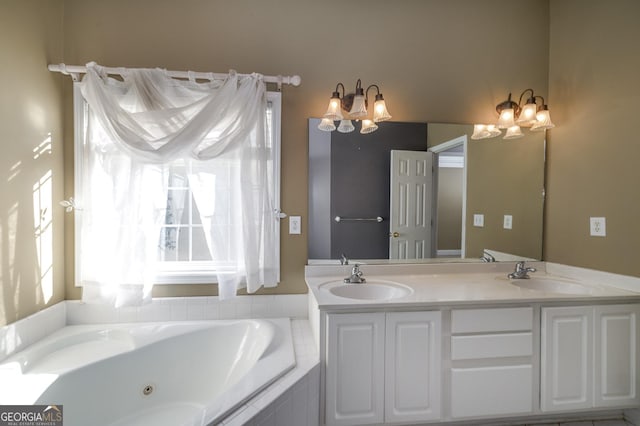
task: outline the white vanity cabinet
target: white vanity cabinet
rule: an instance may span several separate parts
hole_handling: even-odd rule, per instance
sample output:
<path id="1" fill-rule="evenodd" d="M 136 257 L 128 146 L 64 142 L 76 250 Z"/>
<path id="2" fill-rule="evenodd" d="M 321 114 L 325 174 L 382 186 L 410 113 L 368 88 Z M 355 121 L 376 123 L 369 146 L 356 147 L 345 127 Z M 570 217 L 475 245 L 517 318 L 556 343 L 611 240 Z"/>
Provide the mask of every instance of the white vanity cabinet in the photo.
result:
<path id="1" fill-rule="evenodd" d="M 567 411 L 593 408 L 637 406 L 640 402 L 637 392 L 637 372 L 639 364 L 637 332 L 640 315 L 640 305 L 607 305 L 542 308 L 541 317 L 541 411 Z"/>
<path id="2" fill-rule="evenodd" d="M 441 312 L 426 312 L 360 313 L 347 314 L 335 313 L 327 314 L 327 331 L 325 421 L 327 425 L 349 425 L 422 421 L 440 418 Z"/>
<path id="3" fill-rule="evenodd" d="M 451 392 L 450 396 L 451 416 L 455 419 L 480 417 L 530 414 L 533 410 L 533 309 L 529 307 L 481 309 L 454 309 L 451 313 Z"/>

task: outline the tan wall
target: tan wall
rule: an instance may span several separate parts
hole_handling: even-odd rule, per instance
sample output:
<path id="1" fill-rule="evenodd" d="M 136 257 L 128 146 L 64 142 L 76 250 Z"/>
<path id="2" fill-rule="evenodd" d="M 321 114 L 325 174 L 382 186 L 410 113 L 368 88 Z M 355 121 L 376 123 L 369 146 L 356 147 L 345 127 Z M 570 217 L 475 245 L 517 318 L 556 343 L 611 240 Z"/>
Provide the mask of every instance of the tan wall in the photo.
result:
<path id="1" fill-rule="evenodd" d="M 0 4 L 0 145 L 2 151 L 0 159 L 0 326 L 15 321 L 64 298 L 63 243 L 63 210 L 57 203 L 63 196 L 62 76 L 50 73 L 46 68 L 48 62 L 60 62 L 62 58 L 62 34 L 63 0 L 3 0 Z"/>
<path id="2" fill-rule="evenodd" d="M 220 71 L 233 67 L 241 72 L 299 74 L 304 78 L 301 88 L 285 88 L 283 124 L 283 209 L 291 214 L 307 215 L 306 146 L 306 118 L 321 115 L 331 91 L 338 80 L 352 86 L 357 78 L 381 85 L 394 120 L 440 122 L 486 122 L 494 120 L 493 108 L 509 91 L 518 92 L 529 86 L 544 95 L 549 83 L 549 104 L 557 126 L 549 135 L 544 254 L 546 260 L 640 276 L 640 264 L 635 258 L 640 250 L 640 228 L 635 222 L 640 216 L 637 185 L 640 180 L 638 133 L 635 128 L 635 107 L 640 99 L 637 82 L 640 65 L 637 49 L 640 28 L 635 21 L 640 14 L 640 3 L 634 0 L 600 2 L 593 0 L 486 0 L 457 0 L 313 2 L 306 0 L 284 0 L 231 2 L 195 0 L 111 0 L 4 0 L 0 5 L 0 139 L 3 149 L 0 168 L 4 176 L 0 191 L 0 325 L 24 317 L 45 305 L 33 218 L 33 186 L 50 169 L 53 177 L 53 204 L 72 193 L 72 139 L 66 137 L 64 157 L 65 192 L 60 191 L 61 157 L 60 81 L 64 81 L 65 128 L 72 129 L 69 79 L 43 71 L 47 62 L 60 62 L 64 45 L 64 62 L 75 64 L 95 60 L 106 65 L 141 66 Z M 62 229 L 65 225 L 65 282 L 73 281 L 73 244 L 70 214 L 63 218 L 61 209 L 52 208 L 53 240 L 53 302 L 62 299 Z M 277 292 L 304 292 L 303 269 L 306 259 L 306 236 L 282 236 L 282 283 Z M 607 216 L 607 238 L 588 237 L 588 216 Z M 212 294 L 214 286 L 192 286 L 179 288 L 160 287 L 157 294 Z M 52 132 L 52 152 L 35 158 L 34 151 Z M 77 298 L 80 292 L 68 285 L 67 298 Z M 64 9 L 64 44 L 61 39 Z"/>
<path id="3" fill-rule="evenodd" d="M 538 259 L 542 258 L 544 162 L 544 132 L 531 132 L 523 128 L 524 138 L 512 140 L 504 140 L 500 138 L 472 141 L 468 145 L 466 238 L 466 257 L 481 257 L 484 249 L 491 249 L 524 257 Z M 473 216 L 476 213 L 484 215 L 484 227 L 473 227 Z M 505 214 L 511 215 L 513 219 L 512 230 L 503 229 L 503 218 Z"/>
<path id="4" fill-rule="evenodd" d="M 481 140 L 470 140 L 474 127 L 470 125 L 451 125 L 429 124 L 428 146 L 433 146 L 466 134 L 468 138 L 466 158 L 467 176 L 466 189 L 467 193 L 465 227 L 465 258 L 480 258 L 485 248 L 524 257 L 538 259 L 542 259 L 543 217 L 544 201 L 543 197 L 545 164 L 545 133 L 523 129 L 524 137 L 513 140 L 505 140 L 501 137 Z M 473 214 L 484 214 L 484 227 L 473 227 Z M 512 215 L 513 226 L 511 230 L 503 229 L 503 215 Z"/>
<path id="5" fill-rule="evenodd" d="M 461 250 L 461 245 L 463 181 L 463 168 L 440 168 L 438 174 L 438 209 L 437 213 L 438 217 L 437 228 L 438 233 L 437 250 Z"/>
<path id="6" fill-rule="evenodd" d="M 286 293 L 306 292 L 303 269 L 306 262 L 307 172 L 307 118 L 321 115 L 337 82 L 341 81 L 351 88 L 360 77 L 365 85 L 375 83 L 380 85 L 395 121 L 468 122 L 495 120 L 494 106 L 510 92 L 532 87 L 544 94 L 547 90 L 548 50 L 548 1 L 476 0 L 367 1 L 251 0 L 238 1 L 154 0 L 65 0 L 65 63 L 80 64 L 93 60 L 104 65 L 221 71 L 233 68 L 240 72 L 260 72 L 266 74 L 300 74 L 303 82 L 299 88 L 285 87 L 283 96 L 282 157 L 282 207 L 287 214 L 303 216 L 303 235 L 293 236 L 283 233 L 281 242 L 282 282 L 275 292 Z M 157 286 L 155 295 L 211 294 L 212 286 Z M 79 298 L 79 292 L 73 287 L 72 236 L 70 229 L 67 233 L 66 258 L 67 298 Z M 71 151 L 72 141 L 68 136 L 65 147 Z M 70 178 L 65 189 L 72 194 Z M 73 165 L 67 155 L 66 170 Z M 522 31 L 525 24 L 536 31 Z"/>
<path id="7" fill-rule="evenodd" d="M 518 91 L 530 86 L 546 94 L 548 62 L 548 1 L 474 0 L 388 2 L 384 1 L 316 2 L 305 0 L 248 0 L 237 2 L 178 0 L 52 0 L 46 1 L 6 0 L 1 3 L 2 83 L 2 168 L 7 184 L 2 186 L 1 213 L 3 324 L 27 315 L 45 305 L 40 283 L 38 258 L 34 244 L 33 185 L 49 168 L 53 174 L 52 205 L 73 193 L 71 86 L 69 78 L 43 71 L 47 62 L 80 64 L 93 60 L 105 65 L 222 71 L 232 68 L 244 73 L 256 71 L 266 74 L 301 74 L 304 84 L 298 88 L 285 87 L 283 105 L 282 204 L 285 212 L 307 218 L 307 118 L 321 114 L 336 83 L 341 80 L 349 87 L 362 77 L 364 84 L 379 83 L 395 121 L 473 122 L 494 120 L 493 107 L 510 91 Z M 64 217 L 60 208 L 53 208 L 53 295 L 49 302 L 80 297 L 73 285 L 73 239 L 71 214 Z M 302 273 L 306 262 L 306 235 L 292 236 L 282 233 L 282 283 L 275 292 L 306 292 Z M 156 295 L 213 294 L 214 286 L 157 287 Z M 61 158 L 60 87 L 62 83 L 64 102 L 64 127 L 69 130 L 64 142 L 64 193 L 60 190 Z M 52 132 L 52 153 L 33 159 L 33 150 Z M 522 32 L 523 22 L 536 28 L 536 32 Z M 60 233 L 64 225 L 64 269 Z M 20 164 L 20 174 L 12 178 L 15 164 Z M 63 268 L 66 293 L 61 287 Z M 26 93 L 21 87 L 30 82 Z M 505 39 L 504 34 L 519 34 Z M 505 62 L 511 67 L 505 74 Z"/>
<path id="8" fill-rule="evenodd" d="M 548 150 L 548 200 L 545 219 L 545 258 L 550 261 L 631 275 L 640 276 L 640 196 L 640 138 L 638 130 L 638 107 L 640 100 L 640 57 L 638 50 L 640 39 L 640 3 L 636 0 L 591 1 L 573 0 L 552 0 L 551 5 L 550 93 L 549 101 L 556 127 L 550 134 Z M 589 237 L 589 216 L 606 216 L 607 237 Z"/>

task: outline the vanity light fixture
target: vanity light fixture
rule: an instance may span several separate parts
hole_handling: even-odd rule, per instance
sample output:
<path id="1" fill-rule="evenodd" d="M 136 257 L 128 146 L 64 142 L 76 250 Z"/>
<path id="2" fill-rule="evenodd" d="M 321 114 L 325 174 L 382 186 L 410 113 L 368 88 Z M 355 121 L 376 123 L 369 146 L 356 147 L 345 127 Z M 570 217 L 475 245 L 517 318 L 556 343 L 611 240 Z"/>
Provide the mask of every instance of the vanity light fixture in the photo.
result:
<path id="1" fill-rule="evenodd" d="M 346 93 L 343 83 L 338 83 L 330 99 L 328 108 L 317 128 L 323 131 L 332 131 L 337 130 L 343 133 L 348 133 L 356 130 L 351 120 L 362 120 L 362 125 L 360 133 L 365 134 L 375 132 L 378 128 L 376 123 L 392 119 L 387 109 L 384 98 L 377 84 L 369 85 L 365 91 L 362 87 L 361 79 L 358 79 L 354 93 Z M 371 88 L 375 88 L 377 92 L 375 96 L 372 119 L 368 119 L 368 93 Z M 335 125 L 336 120 L 340 122 L 338 126 Z M 342 97 L 339 90 L 342 89 Z"/>
<path id="2" fill-rule="evenodd" d="M 478 124 L 474 125 L 474 132 L 471 138 L 476 140 L 496 137 L 502 134 L 501 129 L 507 129 L 505 134 L 504 139 L 516 139 L 524 136 L 520 127 L 530 127 L 531 131 L 541 131 L 555 127 L 551 120 L 547 104 L 542 96 L 536 96 L 532 89 L 527 89 L 520 94 L 519 102 L 514 102 L 511 98 L 513 94 L 509 93 L 508 99 L 502 102 L 496 106 L 496 110 L 499 115 L 498 121 L 496 125 L 490 125 Z M 523 105 L 523 96 L 530 91 L 530 95 L 527 99 Z"/>

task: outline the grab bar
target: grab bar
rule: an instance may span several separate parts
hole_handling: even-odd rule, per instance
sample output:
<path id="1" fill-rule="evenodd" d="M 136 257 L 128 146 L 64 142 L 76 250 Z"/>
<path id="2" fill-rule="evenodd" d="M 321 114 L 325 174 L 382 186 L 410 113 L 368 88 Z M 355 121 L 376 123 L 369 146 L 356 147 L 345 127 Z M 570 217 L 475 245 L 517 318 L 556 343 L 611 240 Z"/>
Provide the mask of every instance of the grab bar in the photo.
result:
<path id="1" fill-rule="evenodd" d="M 374 218 L 351 218 L 345 217 L 337 216 L 333 219 L 337 222 L 346 221 L 375 221 L 379 223 L 383 221 L 384 220 L 382 217 L 378 216 Z"/>

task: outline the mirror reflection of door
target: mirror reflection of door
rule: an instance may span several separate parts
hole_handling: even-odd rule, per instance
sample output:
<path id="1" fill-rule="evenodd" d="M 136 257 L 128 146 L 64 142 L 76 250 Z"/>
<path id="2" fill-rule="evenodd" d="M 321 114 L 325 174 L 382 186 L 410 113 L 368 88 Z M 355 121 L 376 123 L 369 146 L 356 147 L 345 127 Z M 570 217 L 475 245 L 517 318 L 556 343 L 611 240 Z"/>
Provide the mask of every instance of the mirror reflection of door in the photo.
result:
<path id="1" fill-rule="evenodd" d="M 435 257 L 433 209 L 436 204 L 436 197 L 434 173 L 434 159 L 435 155 L 431 152 L 419 151 L 391 150 L 390 199 L 389 259 L 421 259 Z"/>

